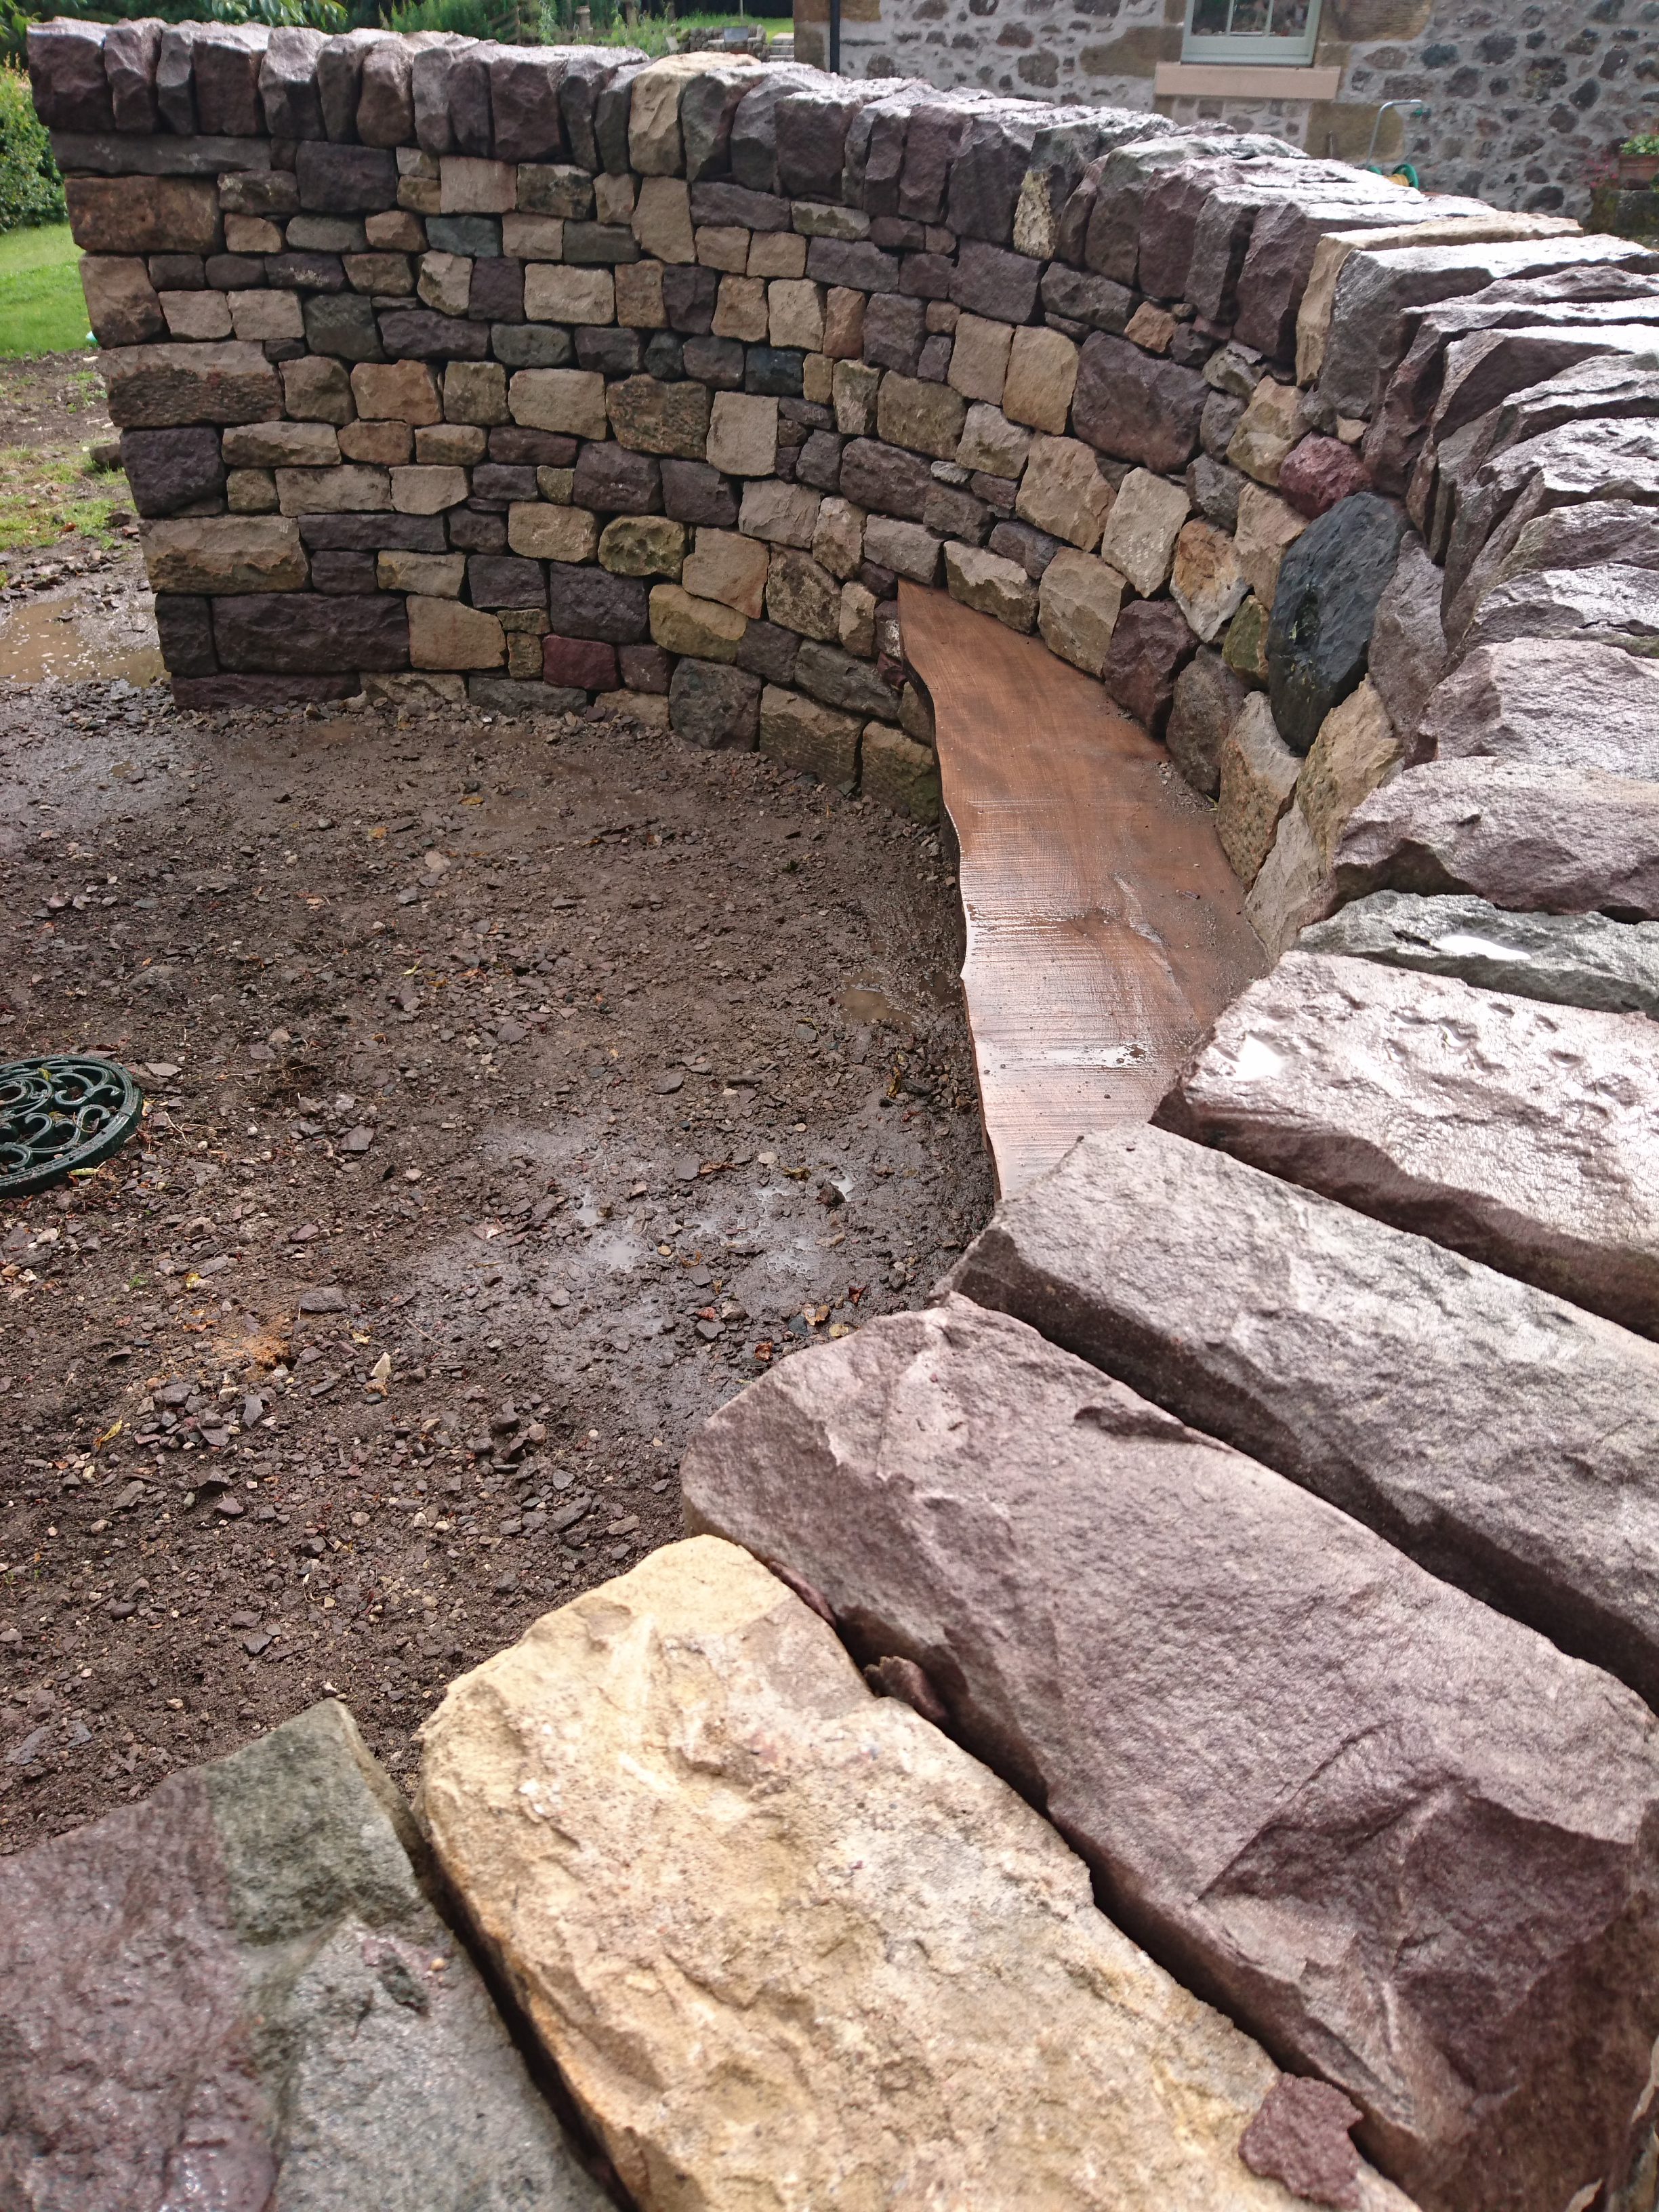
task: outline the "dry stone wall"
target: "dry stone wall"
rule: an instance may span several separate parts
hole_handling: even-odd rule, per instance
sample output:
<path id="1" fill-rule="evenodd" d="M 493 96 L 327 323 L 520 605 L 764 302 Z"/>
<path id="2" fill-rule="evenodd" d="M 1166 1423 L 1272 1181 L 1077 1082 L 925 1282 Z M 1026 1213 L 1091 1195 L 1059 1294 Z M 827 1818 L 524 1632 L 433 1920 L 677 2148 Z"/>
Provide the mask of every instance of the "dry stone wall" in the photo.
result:
<path id="1" fill-rule="evenodd" d="M 1182 134 L 1160 118 L 841 79 L 702 52 L 656 63 L 614 49 L 508 49 L 453 37 L 58 22 L 30 33 L 34 95 L 58 154 L 175 690 L 185 704 L 409 695 L 505 711 L 614 699 L 701 745 L 749 746 L 923 816 L 939 805 L 927 702 L 903 679 L 896 580 L 939 584 L 1100 678 L 1220 807 L 1223 842 L 1247 881 L 1265 875 L 1264 933 L 1322 866 L 1346 812 L 1411 741 L 1386 697 L 1352 699 L 1404 529 L 1400 501 L 1431 417 L 1433 448 L 1540 370 L 1646 343 L 1649 256 L 1637 246 L 1401 189 L 1267 138 Z M 1291 666 L 1280 569 L 1297 605 L 1341 599 L 1343 635 Z M 1507 625 L 1563 635 L 1576 616 L 1511 579 Z M 1443 395 L 1448 349 L 1479 367 Z"/>

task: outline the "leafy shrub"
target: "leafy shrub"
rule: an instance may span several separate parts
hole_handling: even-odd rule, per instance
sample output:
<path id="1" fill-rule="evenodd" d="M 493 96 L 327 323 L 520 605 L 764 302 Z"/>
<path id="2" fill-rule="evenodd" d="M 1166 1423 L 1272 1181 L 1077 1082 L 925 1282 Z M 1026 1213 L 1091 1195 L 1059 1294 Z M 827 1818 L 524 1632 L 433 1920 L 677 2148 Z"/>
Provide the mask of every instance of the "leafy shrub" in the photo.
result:
<path id="1" fill-rule="evenodd" d="M 51 153 L 46 132 L 35 114 L 27 79 L 16 68 L 0 64 L 0 233 L 27 226 L 66 221 L 66 209 L 62 180 Z"/>
<path id="2" fill-rule="evenodd" d="M 535 10 L 518 0 L 405 0 L 405 4 L 391 7 L 385 17 L 386 27 L 395 32 L 441 31 L 482 40 L 522 45 L 540 43 Z"/>
<path id="3" fill-rule="evenodd" d="M 374 0 L 0 0 L 0 56 L 21 64 L 26 53 L 26 36 L 29 23 L 61 16 L 102 23 L 155 17 L 166 21 L 211 21 L 232 23 L 255 22 L 272 27 L 301 26 L 334 33 L 377 21 Z"/>

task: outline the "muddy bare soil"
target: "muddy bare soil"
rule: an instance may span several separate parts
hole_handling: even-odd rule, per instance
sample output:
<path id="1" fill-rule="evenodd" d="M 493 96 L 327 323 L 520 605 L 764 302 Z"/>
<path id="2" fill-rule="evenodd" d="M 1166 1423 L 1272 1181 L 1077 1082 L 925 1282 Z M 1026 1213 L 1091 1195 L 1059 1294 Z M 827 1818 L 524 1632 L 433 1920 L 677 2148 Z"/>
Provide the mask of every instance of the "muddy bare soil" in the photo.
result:
<path id="1" fill-rule="evenodd" d="M 489 723 L 471 715 L 179 716 L 161 689 L 91 681 L 0 684 L 0 1058 L 97 1048 L 140 1070 L 150 1105 L 142 1139 L 82 1182 L 0 1210 L 0 1852 L 88 1819 L 337 1688 L 395 1770 L 444 1683 L 561 1601 L 678 1533 L 677 1462 L 690 1431 L 733 1391 L 799 1347 L 924 1298 L 992 1202 L 957 986 L 956 890 L 937 837 L 744 756 L 696 754 L 629 720 Z M 131 552 L 46 597 L 96 663 L 143 629 Z"/>

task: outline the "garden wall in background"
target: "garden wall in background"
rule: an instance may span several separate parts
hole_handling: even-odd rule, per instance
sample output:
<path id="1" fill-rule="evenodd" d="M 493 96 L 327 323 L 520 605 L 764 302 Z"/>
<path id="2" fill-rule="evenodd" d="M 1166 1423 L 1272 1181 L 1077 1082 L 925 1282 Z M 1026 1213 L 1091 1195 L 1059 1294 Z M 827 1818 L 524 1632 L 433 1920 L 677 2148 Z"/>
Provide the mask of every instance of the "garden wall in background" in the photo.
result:
<path id="1" fill-rule="evenodd" d="M 1182 134 L 1161 118 L 868 82 L 700 53 L 651 64 L 611 49 L 506 49 L 447 37 L 59 22 L 31 34 L 36 101 L 54 134 L 176 693 L 186 705 L 387 696 L 509 711 L 615 697 L 699 745 L 744 745 L 924 815 L 938 805 L 926 702 L 905 682 L 894 599 L 898 578 L 944 586 L 1098 677 L 1219 808 L 1221 838 L 1276 943 L 1358 798 L 1415 746 L 1416 690 L 1436 653 L 1420 629 L 1358 690 L 1377 605 L 1434 600 L 1428 564 L 1452 546 L 1470 423 L 1505 393 L 1583 358 L 1649 344 L 1647 252 L 1562 222 L 1424 196 L 1261 137 Z M 1273 855 L 1304 757 L 1313 751 L 1309 838 Z M 1340 646 L 1303 611 L 1339 592 Z"/>

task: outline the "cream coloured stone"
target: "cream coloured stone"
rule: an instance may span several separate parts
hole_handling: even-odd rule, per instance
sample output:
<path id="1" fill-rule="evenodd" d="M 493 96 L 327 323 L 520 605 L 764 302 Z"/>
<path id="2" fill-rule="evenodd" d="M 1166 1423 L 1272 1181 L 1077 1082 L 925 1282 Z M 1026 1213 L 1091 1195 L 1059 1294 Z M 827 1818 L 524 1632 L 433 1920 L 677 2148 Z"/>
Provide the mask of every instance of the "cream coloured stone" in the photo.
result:
<path id="1" fill-rule="evenodd" d="M 963 432 L 954 459 L 962 466 L 1006 479 L 1018 479 L 1024 471 L 1034 441 L 1030 432 L 1010 423 L 1000 407 L 980 402 L 967 408 Z"/>
<path id="2" fill-rule="evenodd" d="M 363 678 L 364 696 L 373 703 L 380 702 L 419 712 L 435 707 L 465 708 L 467 700 L 465 676 L 439 672 L 380 674 L 365 672 Z"/>
<path id="3" fill-rule="evenodd" d="M 415 465 L 390 471 L 392 506 L 399 513 L 419 515 L 434 515 L 464 503 L 469 495 L 467 472 L 460 467 Z"/>
<path id="4" fill-rule="evenodd" d="M 812 544 L 821 506 L 821 495 L 807 485 L 774 478 L 750 482 L 744 488 L 739 514 L 739 529 L 744 535 L 771 544 L 807 548 Z"/>
<path id="5" fill-rule="evenodd" d="M 759 749 L 763 754 L 850 793 L 857 782 L 862 723 L 860 717 L 774 685 L 763 690 L 759 721 Z"/>
<path id="6" fill-rule="evenodd" d="M 865 553 L 870 561 L 921 585 L 936 583 L 942 541 L 918 523 L 881 515 L 870 515 L 865 526 Z"/>
<path id="7" fill-rule="evenodd" d="M 632 219 L 632 229 L 643 253 L 665 264 L 688 264 L 696 262 L 696 252 L 690 212 L 689 185 L 678 177 L 647 175 L 642 179 Z"/>
<path id="8" fill-rule="evenodd" d="M 642 177 L 678 174 L 684 168 L 684 150 L 679 120 L 679 103 L 688 81 L 711 66 L 708 53 L 694 52 L 669 57 L 652 64 L 633 80 L 629 115 L 629 166 Z M 757 66 L 749 57 L 720 55 L 720 67 Z"/>
<path id="9" fill-rule="evenodd" d="M 600 173 L 592 179 L 593 203 L 592 214 L 599 223 L 619 226 L 630 222 L 635 199 L 635 186 L 634 178 L 626 172 Z"/>
<path id="10" fill-rule="evenodd" d="M 561 261 L 563 257 L 564 219 L 555 216 L 515 212 L 502 216 L 502 248 L 505 255 L 529 261 Z"/>
<path id="11" fill-rule="evenodd" d="M 325 468 L 338 462 L 340 451 L 337 432 L 332 425 L 311 422 L 276 421 L 228 426 L 222 435 L 222 458 L 227 468 Z"/>
<path id="12" fill-rule="evenodd" d="M 616 320 L 616 290 L 614 276 L 608 268 L 570 266 L 562 264 L 532 263 L 526 267 L 525 281 L 525 311 L 526 319 L 583 325 L 605 325 Z"/>
<path id="13" fill-rule="evenodd" d="M 838 618 L 838 641 L 844 649 L 860 659 L 873 659 L 876 652 L 876 616 L 878 603 L 874 593 L 860 582 L 854 580 L 842 584 Z"/>
<path id="14" fill-rule="evenodd" d="M 1329 869 L 1346 822 L 1364 799 L 1401 771 L 1406 748 L 1370 678 L 1325 717 L 1302 770 L 1296 799 L 1317 845 L 1324 867 Z"/>
<path id="15" fill-rule="evenodd" d="M 697 263 L 727 274 L 761 276 L 761 270 L 749 269 L 752 234 L 745 228 L 736 226 L 702 226 L 694 232 Z"/>
<path id="16" fill-rule="evenodd" d="M 713 398 L 705 453 L 708 464 L 725 473 L 746 477 L 770 477 L 776 464 L 778 403 L 775 398 L 720 391 Z"/>
<path id="17" fill-rule="evenodd" d="M 420 1808 L 447 1879 L 636 2202 L 651 2207 L 983 2208 L 983 2212 L 1294 2212 L 1295 2199 L 1242 2164 L 1238 2141 L 1279 2074 L 1261 2048 L 1156 1966 L 1097 1909 L 1084 1865 L 1042 1815 L 898 1698 L 873 1698 L 832 1631 L 755 1559 L 713 1537 L 677 1543 L 536 1622 L 520 1643 L 459 1679 L 424 1729 Z M 1361 2203 L 1370 2212 L 1407 2212 L 1404 2198 L 1367 2172 Z M 789 708 L 810 704 L 769 689 L 762 702 L 763 749 Z"/>
<path id="18" fill-rule="evenodd" d="M 1001 405 L 1009 420 L 1056 436 L 1066 433 L 1079 367 L 1079 348 L 1061 333 L 1042 326 L 1025 326 L 1014 331 Z"/>
<path id="19" fill-rule="evenodd" d="M 687 592 L 697 598 L 719 602 L 749 617 L 758 618 L 763 613 L 769 559 L 766 545 L 738 532 L 705 527 L 696 530 L 693 552 L 685 558 L 681 580 Z"/>
<path id="20" fill-rule="evenodd" d="M 513 210 L 517 205 L 517 169 L 510 163 L 469 155 L 445 155 L 440 163 L 441 211 L 443 215 L 500 215 Z"/>
<path id="21" fill-rule="evenodd" d="M 591 440 L 603 440 L 607 434 L 605 376 L 596 372 L 566 369 L 527 369 L 516 372 L 510 380 L 507 399 L 514 422 L 519 424 Z"/>
<path id="22" fill-rule="evenodd" d="M 304 337 L 302 307 L 298 295 L 284 290 L 252 289 L 228 294 L 234 335 L 237 339 L 259 343 L 270 342 L 289 343 Z"/>
<path id="23" fill-rule="evenodd" d="M 154 591 L 216 594 L 259 593 L 302 589 L 307 579 L 307 565 L 296 521 L 284 518 L 233 515 L 148 521 L 141 524 L 141 544 L 148 580 Z"/>
<path id="24" fill-rule="evenodd" d="M 351 392 L 359 415 L 366 417 L 398 419 L 416 427 L 436 423 L 442 419 L 442 408 L 434 373 L 427 364 L 411 360 L 388 364 L 359 363 L 350 372 Z"/>
<path id="25" fill-rule="evenodd" d="M 231 514 L 275 514 L 279 507 L 274 472 L 261 469 L 231 469 L 225 473 L 225 494 L 228 510 Z"/>
<path id="26" fill-rule="evenodd" d="M 779 280 L 769 283 L 767 291 L 769 343 L 773 346 L 811 352 L 821 349 L 823 333 L 823 297 L 822 286 L 803 280 Z"/>
<path id="27" fill-rule="evenodd" d="M 376 556 L 376 579 L 379 588 L 431 598 L 458 599 L 465 581 L 465 556 L 463 553 L 422 554 L 398 550 L 382 550 Z"/>
<path id="28" fill-rule="evenodd" d="M 720 279 L 712 325 L 714 336 L 750 343 L 764 343 L 768 327 L 766 287 L 763 280 L 744 276 L 725 275 Z"/>
<path id="29" fill-rule="evenodd" d="M 811 547 L 815 558 L 830 573 L 844 580 L 854 576 L 863 560 L 865 512 L 854 503 L 836 495 L 823 498 Z"/>
<path id="30" fill-rule="evenodd" d="M 1177 538 L 1170 580 L 1170 594 L 1202 642 L 1211 644 L 1222 635 L 1247 595 L 1248 587 L 1239 567 L 1234 541 L 1227 533 L 1204 521 L 1187 522 Z"/>
<path id="31" fill-rule="evenodd" d="M 947 386 L 889 372 L 881 380 L 877 400 L 877 434 L 885 442 L 939 459 L 954 460 L 963 437 L 967 407 L 962 395 Z"/>
<path id="32" fill-rule="evenodd" d="M 951 596 L 975 611 L 988 614 L 1016 631 L 1029 632 L 1036 625 L 1037 591 L 1022 565 L 982 549 L 947 541 L 944 549 L 946 584 Z"/>
<path id="33" fill-rule="evenodd" d="M 407 601 L 411 665 L 417 669 L 482 671 L 501 666 L 506 659 L 505 631 L 495 615 L 467 606 L 453 599 L 412 596 Z"/>
<path id="34" fill-rule="evenodd" d="M 830 407 L 833 401 L 833 378 L 836 363 L 827 354 L 820 353 L 805 355 L 802 363 L 803 398 L 811 404 Z"/>
<path id="35" fill-rule="evenodd" d="M 1259 483 L 1270 487 L 1278 485 L 1280 466 L 1300 437 L 1296 418 L 1301 395 L 1295 385 L 1280 383 L 1265 377 L 1258 384 L 1227 449 L 1227 461 Z"/>
<path id="36" fill-rule="evenodd" d="M 1218 837 L 1234 873 L 1248 886 L 1255 882 L 1273 845 L 1279 821 L 1291 803 L 1302 763 L 1283 743 L 1265 694 L 1251 692 L 1222 744 L 1219 757 L 1220 788 L 1215 818 Z"/>
<path id="37" fill-rule="evenodd" d="M 228 253 L 254 255 L 281 252 L 283 243 L 283 234 L 278 225 L 264 218 L 247 216 L 227 215 L 224 221 L 225 246 Z"/>
<path id="38" fill-rule="evenodd" d="M 226 294 L 215 290 L 163 291 L 157 295 L 170 337 L 179 340 L 204 342 L 229 338 L 233 334 L 233 320 Z"/>
<path id="39" fill-rule="evenodd" d="M 678 580 L 684 559 L 685 530 L 683 524 L 664 516 L 624 516 L 613 519 L 600 534 L 598 550 L 601 565 L 611 573 L 635 577 L 662 576 Z"/>
<path id="40" fill-rule="evenodd" d="M 319 356 L 306 356 L 282 364 L 283 404 L 287 414 L 293 418 L 323 420 L 338 426 L 351 421 L 355 411 L 352 390 L 343 362 Z"/>
<path id="41" fill-rule="evenodd" d="M 857 361 L 837 359 L 831 373 L 831 398 L 837 431 L 847 436 L 866 436 L 873 434 L 876 419 L 876 404 L 882 373 L 872 366 Z"/>
<path id="42" fill-rule="evenodd" d="M 728 605 L 696 597 L 677 583 L 654 586 L 648 599 L 652 641 L 667 651 L 721 662 L 732 662 L 748 623 L 744 616 Z"/>
<path id="43" fill-rule="evenodd" d="M 512 552 L 526 557 L 578 563 L 593 560 L 598 548 L 599 527 L 597 516 L 584 508 L 538 501 L 515 502 L 507 509 L 507 539 Z"/>
<path id="44" fill-rule="evenodd" d="M 416 289 L 422 301 L 435 311 L 459 318 L 465 315 L 469 303 L 472 268 L 472 258 L 436 250 L 428 252 L 422 257 Z"/>
<path id="45" fill-rule="evenodd" d="M 1191 505 L 1184 488 L 1139 468 L 1130 472 L 1119 488 L 1099 545 L 1102 557 L 1115 567 L 1141 597 L 1152 598 L 1161 592 L 1170 580 L 1176 541 Z"/>
<path id="46" fill-rule="evenodd" d="M 666 733 L 672 726 L 672 707 L 668 696 L 629 690 L 596 694 L 595 704 L 628 715 L 647 728 Z"/>
<path id="47" fill-rule="evenodd" d="M 1271 953 L 1277 957 L 1291 948 L 1304 926 L 1323 916 L 1328 907 L 1331 878 L 1317 842 L 1298 804 L 1289 808 L 1279 823 L 1271 849 L 1244 901 L 1245 916 Z"/>
<path id="48" fill-rule="evenodd" d="M 1040 435 L 1030 441 L 1030 455 L 1016 499 L 1016 513 L 1023 520 L 1085 552 L 1100 544 L 1102 531 L 1113 510 L 1114 498 L 1111 486 L 1101 472 L 1095 449 L 1082 441 Z"/>
<path id="49" fill-rule="evenodd" d="M 766 279 L 798 280 L 805 276 L 807 247 L 806 238 L 792 232 L 758 232 L 750 236 L 746 267 L 748 276 Z"/>
<path id="50" fill-rule="evenodd" d="M 1103 672 L 1126 588 L 1122 577 L 1104 562 L 1086 553 L 1067 548 L 1056 555 L 1045 568 L 1038 590 L 1038 630 L 1046 646 L 1060 657 L 1097 678 Z"/>
<path id="51" fill-rule="evenodd" d="M 863 730 L 860 753 L 860 790 L 865 798 L 930 826 L 939 820 L 941 799 L 939 763 L 935 752 L 888 726 L 872 721 Z"/>
<path id="52" fill-rule="evenodd" d="M 648 260 L 619 265 L 613 270 L 617 321 L 623 326 L 646 330 L 666 328 L 668 321 L 664 295 L 664 267 L 660 262 Z"/>
<path id="53" fill-rule="evenodd" d="M 1279 571 L 1286 550 L 1308 528 L 1307 521 L 1275 493 L 1248 483 L 1241 489 L 1235 543 L 1236 559 L 1250 592 L 1270 611 L 1275 598 Z"/>
<path id="54" fill-rule="evenodd" d="M 1008 324 L 964 313 L 958 316 L 946 380 L 966 398 L 1001 408 L 1013 331 Z"/>

